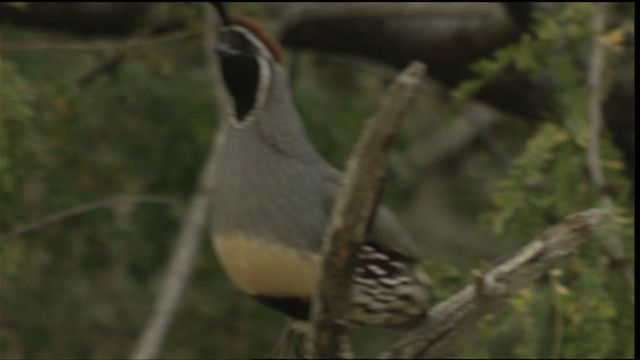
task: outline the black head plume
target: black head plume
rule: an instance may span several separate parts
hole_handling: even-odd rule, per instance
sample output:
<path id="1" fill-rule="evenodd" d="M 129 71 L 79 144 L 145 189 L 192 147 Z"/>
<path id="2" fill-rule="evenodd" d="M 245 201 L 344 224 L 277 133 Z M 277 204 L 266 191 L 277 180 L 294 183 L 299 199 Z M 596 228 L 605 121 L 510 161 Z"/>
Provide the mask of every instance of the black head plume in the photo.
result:
<path id="1" fill-rule="evenodd" d="M 209 2 L 216 10 L 222 20 L 224 25 L 227 26 L 230 24 L 228 14 L 222 2 Z"/>

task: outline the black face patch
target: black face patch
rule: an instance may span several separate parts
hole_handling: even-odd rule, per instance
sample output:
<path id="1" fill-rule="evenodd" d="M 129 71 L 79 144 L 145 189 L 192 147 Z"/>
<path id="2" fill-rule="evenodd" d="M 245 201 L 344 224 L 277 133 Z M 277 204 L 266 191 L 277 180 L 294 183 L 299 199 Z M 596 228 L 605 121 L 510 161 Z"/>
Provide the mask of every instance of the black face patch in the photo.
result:
<path id="1" fill-rule="evenodd" d="M 220 44 L 219 49 L 223 78 L 229 94 L 232 96 L 235 107 L 236 116 L 238 121 L 243 121 L 247 115 L 256 105 L 258 91 L 260 79 L 260 65 L 258 61 L 258 52 L 254 45 L 247 39 L 244 33 L 231 29 L 227 29 L 220 32 Z"/>
<path id="2" fill-rule="evenodd" d="M 221 64 L 224 81 L 228 90 L 234 101 L 236 114 L 238 121 L 242 121 L 245 117 L 255 106 L 259 81 L 259 66 L 258 61 L 255 57 L 243 54 L 225 55 L 221 56 Z"/>

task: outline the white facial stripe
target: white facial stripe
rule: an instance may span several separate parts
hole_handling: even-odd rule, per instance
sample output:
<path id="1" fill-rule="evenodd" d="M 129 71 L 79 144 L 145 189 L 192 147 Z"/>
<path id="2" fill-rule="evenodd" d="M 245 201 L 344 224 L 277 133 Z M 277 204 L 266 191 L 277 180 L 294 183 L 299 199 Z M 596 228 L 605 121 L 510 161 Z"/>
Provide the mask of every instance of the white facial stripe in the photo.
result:
<path id="1" fill-rule="evenodd" d="M 256 114 L 263 109 L 267 97 L 267 93 L 271 82 L 271 68 L 269 62 L 275 60 L 268 49 L 255 35 L 245 28 L 240 26 L 231 26 L 232 30 L 241 32 L 258 50 L 261 55 L 256 57 L 259 68 L 259 75 L 256 98 L 253 108 L 245 117 L 242 121 L 238 120 L 237 115 L 235 112 L 235 104 L 230 109 L 230 116 L 232 125 L 237 128 L 243 128 L 249 125 L 256 118 Z"/>
<path id="2" fill-rule="evenodd" d="M 237 115 L 235 112 L 235 104 L 229 108 L 230 113 L 231 123 L 238 128 L 243 128 L 247 126 L 255 120 L 257 113 L 263 110 L 266 100 L 271 80 L 271 69 L 268 61 L 261 57 L 257 57 L 259 69 L 259 75 L 256 98 L 253 108 L 247 114 L 242 121 L 238 120 Z M 232 96 L 229 101 L 233 102 Z"/>
<path id="3" fill-rule="evenodd" d="M 249 40 L 253 46 L 254 46 L 259 50 L 259 54 L 265 57 L 270 60 L 274 60 L 273 55 L 266 45 L 255 35 L 250 31 L 244 27 L 235 25 L 234 25 L 229 28 L 235 31 L 237 31 L 243 34 L 247 40 Z"/>

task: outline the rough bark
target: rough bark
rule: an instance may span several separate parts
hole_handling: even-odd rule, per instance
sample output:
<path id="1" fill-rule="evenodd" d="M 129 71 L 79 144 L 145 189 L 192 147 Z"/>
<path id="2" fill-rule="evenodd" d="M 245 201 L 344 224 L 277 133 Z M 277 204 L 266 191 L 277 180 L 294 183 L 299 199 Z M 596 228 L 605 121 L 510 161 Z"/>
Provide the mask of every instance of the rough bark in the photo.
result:
<path id="1" fill-rule="evenodd" d="M 596 229 L 608 217 L 608 211 L 600 209 L 590 209 L 569 216 L 559 223 L 547 229 L 513 256 L 500 264 L 485 272 L 475 274 L 475 280 L 457 293 L 433 307 L 429 312 L 426 321 L 421 325 L 407 334 L 381 357 L 386 358 L 438 358 L 448 355 L 452 350 L 453 342 L 466 330 L 470 329 L 474 323 L 483 316 L 492 312 L 509 297 L 577 252 L 579 247 L 589 239 Z"/>
<path id="2" fill-rule="evenodd" d="M 334 358 L 342 356 L 340 352 L 343 347 L 341 342 L 346 332 L 346 325 L 343 321 L 349 309 L 351 281 L 356 261 L 356 249 L 364 240 L 366 229 L 373 212 L 383 176 L 384 162 L 400 123 L 415 95 L 416 89 L 424 75 L 426 67 L 423 63 L 413 62 L 398 76 L 390 87 L 375 115 L 369 120 L 349 160 L 344 178 L 344 182 L 333 209 L 330 223 L 324 241 L 322 271 L 319 281 L 319 287 L 312 305 L 312 329 L 308 345 L 308 353 L 315 358 Z"/>

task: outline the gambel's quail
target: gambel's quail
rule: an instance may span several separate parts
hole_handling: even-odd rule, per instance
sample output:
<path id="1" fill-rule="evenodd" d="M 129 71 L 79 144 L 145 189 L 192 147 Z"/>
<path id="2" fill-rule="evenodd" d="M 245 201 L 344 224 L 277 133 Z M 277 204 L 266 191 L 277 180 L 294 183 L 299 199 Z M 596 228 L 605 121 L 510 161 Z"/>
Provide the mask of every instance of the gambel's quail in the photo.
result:
<path id="1" fill-rule="evenodd" d="M 212 232 L 214 248 L 224 269 L 235 285 L 254 298 L 298 320 L 305 320 L 309 317 L 310 301 L 316 289 L 323 235 L 341 182 L 342 174 L 324 160 L 309 141 L 294 103 L 283 63 L 283 52 L 278 42 L 255 21 L 243 16 L 228 16 L 221 10 L 223 23 L 217 48 L 225 90 L 224 116 L 220 124 L 215 163 L 215 184 L 212 196 L 213 208 Z M 418 259 L 418 251 L 411 239 L 388 209 L 379 204 L 365 243 L 359 248 L 357 265 L 353 281 L 351 310 L 347 320 L 350 324 L 396 328 L 405 327 L 422 319 L 426 312 L 427 289 L 425 275 L 412 268 Z"/>

